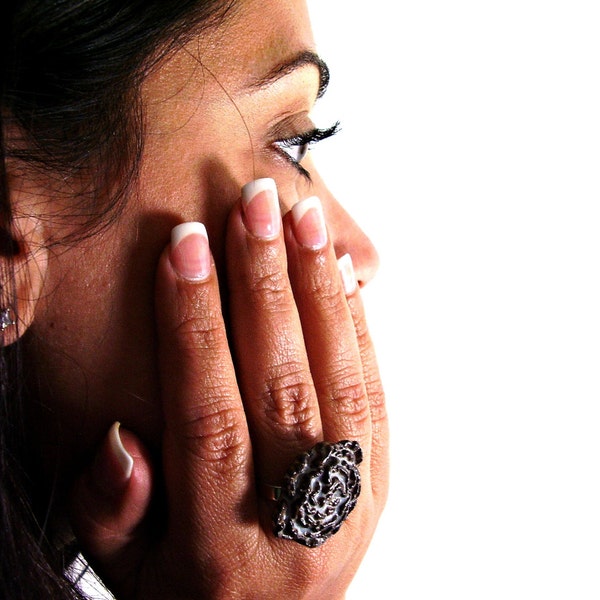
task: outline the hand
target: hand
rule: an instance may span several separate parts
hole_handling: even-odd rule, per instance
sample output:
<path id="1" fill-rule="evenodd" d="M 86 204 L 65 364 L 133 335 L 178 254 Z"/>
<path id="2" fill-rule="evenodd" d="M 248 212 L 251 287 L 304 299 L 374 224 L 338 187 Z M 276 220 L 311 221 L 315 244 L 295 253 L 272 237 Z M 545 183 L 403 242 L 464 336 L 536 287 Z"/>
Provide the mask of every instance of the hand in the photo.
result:
<path id="1" fill-rule="evenodd" d="M 367 549 L 387 494 L 387 425 L 382 388 L 357 286 L 344 289 L 333 247 L 319 224 L 319 206 L 301 214 L 312 203 L 304 203 L 281 220 L 275 193 L 256 186 L 245 186 L 246 201 L 235 206 L 229 219 L 227 238 L 228 315 L 230 346 L 222 312 L 216 271 L 202 233 L 192 233 L 164 252 L 158 268 L 156 297 L 160 363 L 165 426 L 162 448 L 162 469 L 166 494 L 166 519 L 157 535 L 151 535 L 154 515 L 147 510 L 153 483 L 149 459 L 131 433 L 123 434 L 123 443 L 133 456 L 133 469 L 126 485 L 110 499 L 111 510 L 101 510 L 102 499 L 94 505 L 89 486 L 82 485 L 75 496 L 75 527 L 94 565 L 117 598 L 171 599 L 198 598 L 257 598 L 270 597 L 341 599 Z M 365 457 L 360 467 L 363 488 L 356 507 L 337 534 L 316 549 L 274 537 L 271 522 L 274 505 L 261 494 L 263 484 L 279 483 L 293 458 L 322 440 L 359 440 Z"/>

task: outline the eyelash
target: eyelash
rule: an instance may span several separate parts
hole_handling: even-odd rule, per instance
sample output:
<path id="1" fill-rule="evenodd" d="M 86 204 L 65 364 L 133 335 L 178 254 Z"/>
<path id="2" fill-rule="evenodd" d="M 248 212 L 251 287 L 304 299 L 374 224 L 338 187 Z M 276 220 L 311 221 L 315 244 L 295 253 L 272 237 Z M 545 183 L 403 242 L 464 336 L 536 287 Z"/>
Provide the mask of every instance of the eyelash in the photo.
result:
<path id="1" fill-rule="evenodd" d="M 275 141 L 274 145 L 282 156 L 287 160 L 304 176 L 310 180 L 310 173 L 304 168 L 300 164 L 312 146 L 319 142 L 332 137 L 340 131 L 340 123 L 338 122 L 325 129 L 316 128 L 292 137 Z M 297 157 L 295 157 L 287 151 L 293 148 L 298 148 L 301 154 Z"/>

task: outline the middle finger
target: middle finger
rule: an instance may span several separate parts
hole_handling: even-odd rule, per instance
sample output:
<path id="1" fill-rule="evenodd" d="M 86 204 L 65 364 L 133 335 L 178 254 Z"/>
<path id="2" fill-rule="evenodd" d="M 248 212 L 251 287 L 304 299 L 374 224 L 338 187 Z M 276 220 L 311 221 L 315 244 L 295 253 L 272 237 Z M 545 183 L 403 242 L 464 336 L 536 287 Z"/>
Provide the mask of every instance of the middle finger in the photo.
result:
<path id="1" fill-rule="evenodd" d="M 301 324 L 287 272 L 287 262 L 278 197 L 273 179 L 262 179 L 245 186 L 242 195 L 242 205 L 233 210 L 229 225 L 227 248 L 232 337 L 240 387 L 250 427 L 257 469 L 266 483 L 278 483 L 292 459 L 322 439 L 322 428 L 318 404 L 304 342 Z"/>

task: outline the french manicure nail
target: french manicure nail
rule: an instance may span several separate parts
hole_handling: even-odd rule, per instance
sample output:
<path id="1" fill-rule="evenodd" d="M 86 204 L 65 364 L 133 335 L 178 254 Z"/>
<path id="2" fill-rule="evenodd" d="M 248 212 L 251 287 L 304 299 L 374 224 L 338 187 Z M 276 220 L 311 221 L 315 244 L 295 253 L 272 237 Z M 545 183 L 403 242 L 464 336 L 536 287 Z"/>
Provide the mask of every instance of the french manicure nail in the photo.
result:
<path id="1" fill-rule="evenodd" d="M 324 215 L 321 202 L 317 197 L 313 196 L 299 202 L 292 207 L 292 216 L 296 238 L 301 245 L 316 250 L 323 248 L 327 242 L 327 232 Z"/>
<path id="2" fill-rule="evenodd" d="M 124 481 L 128 481 L 131 477 L 133 469 L 134 463 L 132 456 L 128 453 L 123 445 L 120 434 L 120 422 L 114 423 L 109 432 L 109 441 L 112 452 L 122 472 Z"/>
<path id="3" fill-rule="evenodd" d="M 274 180 L 269 178 L 258 179 L 243 186 L 242 191 L 242 198 L 246 225 L 253 235 L 261 239 L 270 240 L 274 239 L 279 235 L 281 227 L 281 216 L 278 195 L 276 185 Z"/>
<path id="4" fill-rule="evenodd" d="M 348 296 L 352 294 L 357 288 L 358 284 L 353 266 L 352 259 L 350 254 L 346 254 L 338 259 L 338 267 L 341 277 L 345 293 Z"/>
<path id="5" fill-rule="evenodd" d="M 210 250 L 206 228 L 202 223 L 190 222 L 176 226 L 171 233 L 171 241 L 170 260 L 173 267 L 178 274 L 185 279 L 192 281 L 203 281 L 210 275 L 211 263 Z"/>

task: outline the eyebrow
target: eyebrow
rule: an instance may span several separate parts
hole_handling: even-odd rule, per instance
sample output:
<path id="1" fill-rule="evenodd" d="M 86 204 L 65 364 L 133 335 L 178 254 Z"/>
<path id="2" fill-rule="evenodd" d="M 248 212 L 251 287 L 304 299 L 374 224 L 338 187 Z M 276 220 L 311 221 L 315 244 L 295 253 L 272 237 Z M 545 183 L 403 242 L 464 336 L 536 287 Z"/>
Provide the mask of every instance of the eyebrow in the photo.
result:
<path id="1" fill-rule="evenodd" d="M 319 86 L 317 95 L 317 99 L 322 97 L 326 91 L 330 78 L 330 72 L 326 63 L 314 51 L 306 50 L 278 64 L 267 73 L 252 82 L 250 87 L 260 89 L 268 86 L 297 70 L 307 65 L 315 66 L 319 72 Z"/>

